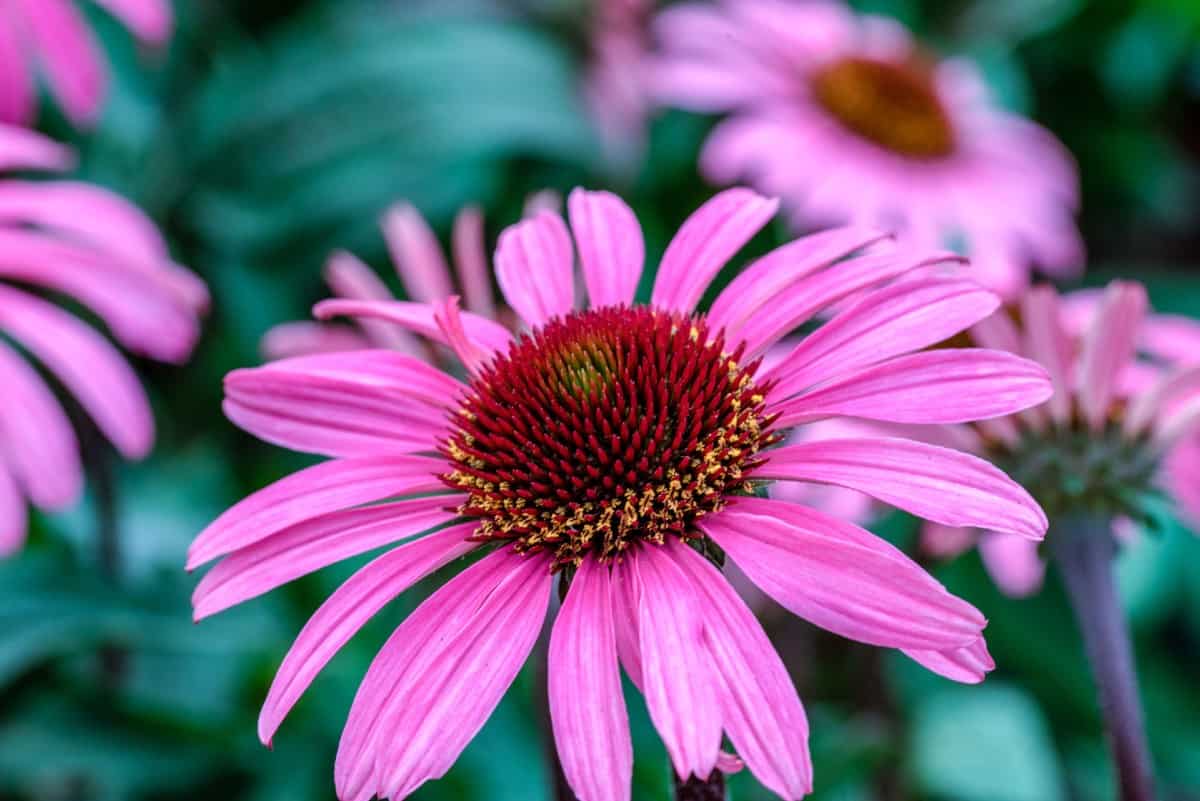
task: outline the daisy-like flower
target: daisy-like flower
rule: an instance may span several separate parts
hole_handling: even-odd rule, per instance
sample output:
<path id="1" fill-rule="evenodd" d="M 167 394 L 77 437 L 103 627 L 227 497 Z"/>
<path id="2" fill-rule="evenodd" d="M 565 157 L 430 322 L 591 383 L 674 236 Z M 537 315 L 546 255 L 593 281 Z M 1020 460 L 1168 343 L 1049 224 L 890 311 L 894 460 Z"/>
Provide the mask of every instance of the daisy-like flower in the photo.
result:
<path id="1" fill-rule="evenodd" d="M 1056 277 L 1072 276 L 1083 264 L 1083 244 L 1072 217 L 1078 202 L 1074 161 L 1049 131 L 995 106 L 975 69 L 960 60 L 935 61 L 898 23 L 884 18 L 857 15 L 839 3 L 816 0 L 717 0 L 676 5 L 659 14 L 655 29 L 664 51 L 654 71 L 655 92 L 663 102 L 706 113 L 730 113 L 715 129 L 702 152 L 701 169 L 718 184 L 746 180 L 785 199 L 798 226 L 805 228 L 847 223 L 873 225 L 896 231 L 919 247 L 953 246 L 970 255 L 976 279 L 1010 299 L 1027 286 L 1032 265 Z"/>
<path id="2" fill-rule="evenodd" d="M 199 316 L 208 302 L 204 284 L 171 260 L 165 243 L 151 221 L 130 203 L 104 189 L 70 181 L 36 182 L 3 178 L 0 182 L 0 332 L 38 360 L 78 402 L 122 455 L 130 459 L 143 457 L 153 445 L 154 430 L 151 409 L 134 371 L 108 341 L 80 320 L 43 299 L 36 289 L 68 295 L 104 321 L 118 341 L 138 354 L 169 362 L 181 362 L 188 356 L 198 335 Z M 26 501 L 47 510 L 63 508 L 78 499 L 83 479 L 78 444 L 69 419 L 50 389 L 18 351 L 0 339 L 0 382 L 6 389 L 0 409 L 0 556 L 16 551 L 26 539 Z M 70 162 L 70 153 L 35 133 L 0 125 L 0 165 L 9 168 L 62 168 Z"/>
<path id="3" fill-rule="evenodd" d="M 31 123 L 36 115 L 38 87 L 35 75 L 39 71 L 67 117 L 78 125 L 89 126 L 96 121 L 107 92 L 108 75 L 106 61 L 84 15 L 76 6 L 74 0 L 6 0 L 0 7 L 0 121 L 25 125 Z M 174 23 L 169 0 L 94 0 L 141 40 L 151 44 L 161 44 L 169 38 Z"/>
<path id="4" fill-rule="evenodd" d="M 804 506 L 758 497 L 758 485 L 772 479 L 847 484 L 947 525 L 982 525 L 1037 540 L 1046 520 L 1030 496 L 994 467 L 975 457 L 899 438 L 847 440 L 820 453 L 775 445 L 788 428 L 842 415 L 909 423 L 953 423 L 1011 414 L 1049 397 L 1046 371 L 1018 356 L 985 350 L 919 351 L 992 314 L 1000 301 L 972 281 L 907 274 L 946 256 L 912 256 L 871 230 L 839 229 L 792 242 L 755 261 L 701 314 L 696 305 L 723 265 L 776 213 L 777 202 L 738 188 L 714 197 L 685 222 L 664 253 L 648 306 L 633 303 L 644 261 L 642 233 L 633 212 L 611 193 L 574 191 L 568 201 L 570 227 L 554 212 L 542 212 L 502 233 L 495 257 L 498 285 L 527 328 L 519 335 L 448 300 L 431 305 L 369 300 L 329 300 L 317 305 L 318 318 L 346 315 L 391 321 L 452 349 L 462 363 L 464 381 L 393 349 L 310 355 L 234 372 L 226 380 L 225 412 L 236 424 L 265 440 L 332 459 L 279 481 L 232 507 L 199 536 L 189 552 L 189 568 L 221 559 L 201 580 L 193 596 L 196 618 L 206 617 L 336 561 L 401 541 L 348 579 L 314 614 L 283 661 L 261 713 L 258 735 L 266 743 L 327 660 L 377 611 L 423 576 L 473 551 L 480 557 L 418 607 L 380 650 L 357 693 L 341 740 L 334 773 L 339 799 L 402 798 L 447 771 L 495 707 L 531 651 L 557 579 L 566 591 L 549 646 L 549 699 L 555 738 L 566 777 L 581 801 L 630 798 L 632 751 L 619 667 L 639 686 L 680 778 L 711 776 L 725 736 L 752 773 L 782 798 L 798 799 L 812 788 L 805 715 L 793 685 L 760 626 L 715 565 L 726 553 L 767 595 L 820 626 L 863 642 L 899 649 L 939 674 L 975 682 L 992 666 L 981 633 L 986 621 L 896 549 L 854 525 Z M 822 311 L 866 291 L 768 371 L 759 359 L 776 341 Z M 574 275 L 576 253 L 590 304 L 577 309 Z"/>
<path id="5" fill-rule="evenodd" d="M 1007 418 L 954 427 L 940 427 L 904 432 L 934 443 L 949 443 L 993 461 L 1030 490 L 1052 519 L 1088 515 L 1116 521 L 1121 530 L 1154 517 L 1152 502 L 1165 491 L 1187 513 L 1196 508 L 1196 433 L 1200 431 L 1200 323 L 1180 317 L 1148 314 L 1145 290 L 1140 284 L 1117 282 L 1102 294 L 1086 290 L 1060 298 L 1054 289 L 1042 285 L 1031 290 L 1011 314 L 1004 311 L 976 326 L 972 333 L 975 344 L 1020 353 L 1044 365 L 1055 380 L 1056 394 L 1042 407 Z M 984 563 L 1000 590 L 1019 598 L 1037 591 L 1043 583 L 1046 565 L 1037 545 L 999 532 L 966 530 L 927 522 L 922 533 L 922 546 L 932 554 L 951 557 L 977 544 Z"/>
<path id="6" fill-rule="evenodd" d="M 382 217 L 382 230 L 395 270 L 406 293 L 414 304 L 437 304 L 454 295 L 461 295 L 466 311 L 513 326 L 514 314 L 495 300 L 485 242 L 484 217 L 474 205 L 463 208 L 454 219 L 449 260 L 440 247 L 435 234 L 417 208 L 403 201 L 392 206 Z M 277 325 L 265 334 L 261 348 L 268 359 L 369 348 L 389 348 L 432 361 L 440 361 L 447 349 L 431 348 L 428 340 L 411 333 L 407 327 L 382 320 L 358 319 L 353 326 L 305 321 L 290 322 Z M 352 300 L 396 300 L 389 289 L 374 271 L 351 253 L 340 251 L 333 254 L 325 266 L 325 279 L 337 298 Z M 525 216 L 558 208 L 562 201 L 557 194 L 548 190 L 532 194 L 526 201 Z"/>

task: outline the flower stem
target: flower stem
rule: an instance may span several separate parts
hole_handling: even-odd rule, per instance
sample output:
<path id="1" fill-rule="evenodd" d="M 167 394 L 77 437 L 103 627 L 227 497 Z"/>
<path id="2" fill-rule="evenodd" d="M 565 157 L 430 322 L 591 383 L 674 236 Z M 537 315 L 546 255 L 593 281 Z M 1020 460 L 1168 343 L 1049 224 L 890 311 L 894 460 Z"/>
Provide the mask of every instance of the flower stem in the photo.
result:
<path id="1" fill-rule="evenodd" d="M 1081 631 L 1098 690 L 1122 801 L 1152 801 L 1154 796 L 1151 760 L 1145 734 L 1129 631 L 1117 595 L 1112 566 L 1117 546 L 1111 530 L 1111 521 L 1083 518 L 1057 523 L 1048 541 L 1062 576 Z"/>
<path id="2" fill-rule="evenodd" d="M 82 448 L 86 469 L 92 484 L 95 503 L 95 532 L 99 572 L 111 586 L 116 587 L 120 582 L 122 556 L 118 522 L 117 495 L 112 455 L 106 442 L 90 420 L 81 430 Z M 127 655 L 126 650 L 116 645 L 102 646 L 99 656 L 101 677 L 105 686 L 113 690 L 119 686 L 126 671 Z"/>
<path id="3" fill-rule="evenodd" d="M 685 781 L 681 780 L 673 771 L 675 793 L 674 795 L 675 801 L 725 801 L 726 797 L 724 774 L 717 768 L 705 781 L 694 776 Z"/>

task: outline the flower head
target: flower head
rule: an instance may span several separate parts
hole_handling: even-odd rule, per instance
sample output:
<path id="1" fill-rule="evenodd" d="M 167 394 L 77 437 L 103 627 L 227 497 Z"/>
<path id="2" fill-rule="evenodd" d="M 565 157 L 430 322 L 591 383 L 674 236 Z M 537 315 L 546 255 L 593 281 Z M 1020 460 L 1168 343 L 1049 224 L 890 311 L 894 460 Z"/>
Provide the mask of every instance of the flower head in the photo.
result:
<path id="1" fill-rule="evenodd" d="M 1186 512 L 1196 509 L 1195 456 L 1200 426 L 1200 323 L 1175 316 L 1149 314 L 1144 287 L 1135 283 L 1115 282 L 1102 293 L 1089 290 L 1062 296 L 1046 285 L 1033 288 L 1019 304 L 976 325 L 970 333 L 974 343 L 1025 355 L 1044 365 L 1055 383 L 1055 393 L 1044 405 L 1010 416 L 962 426 L 904 430 L 907 434 L 938 443 L 953 442 L 990 460 L 1030 490 L 1052 521 L 1083 517 L 1151 524 L 1157 515 L 1155 499 L 1165 492 Z M 949 557 L 978 543 L 986 567 L 1002 590 L 1020 597 L 1040 588 L 1045 568 L 1037 544 L 1002 533 L 926 524 L 923 547 L 935 554 Z"/>
<path id="2" fill-rule="evenodd" d="M 961 246 L 971 257 L 975 277 L 1007 298 L 1014 298 L 1028 283 L 1033 264 L 1058 277 L 1075 273 L 1083 263 L 1083 246 L 1072 218 L 1077 202 L 1077 177 L 1072 158 L 1046 130 L 996 107 L 974 69 L 959 60 L 938 61 L 918 46 L 898 23 L 874 16 L 858 16 L 838 2 L 787 0 L 718 0 L 686 3 L 663 12 L 655 22 L 663 53 L 655 71 L 656 94 L 665 102 L 698 111 L 730 113 L 714 130 L 702 154 L 702 169 L 714 182 L 750 181 L 786 199 L 800 227 L 850 223 L 882 226 L 896 231 L 920 247 Z"/>
<path id="3" fill-rule="evenodd" d="M 223 557 L 202 579 L 193 598 L 197 617 L 205 617 L 335 561 L 407 539 L 358 571 L 315 613 L 283 662 L 259 719 L 265 743 L 324 664 L 366 620 L 421 577 L 474 550 L 483 556 L 422 603 L 382 648 L 359 689 L 339 749 L 334 778 L 341 799 L 400 798 L 447 771 L 516 676 L 542 626 L 555 580 L 566 595 L 549 643 L 549 694 L 555 737 L 566 776 L 581 801 L 630 798 L 632 751 L 619 668 L 640 688 L 680 777 L 707 777 L 717 764 L 724 734 L 750 771 L 782 798 L 797 799 L 812 788 L 805 716 L 794 687 L 761 627 L 716 566 L 726 553 L 760 588 L 797 614 L 847 637 L 903 651 L 930 669 L 960 681 L 979 681 L 992 665 L 981 635 L 985 620 L 893 547 L 862 529 L 807 507 L 758 497 L 768 480 L 822 480 L 854 486 L 946 524 L 991 526 L 1036 540 L 1044 533 L 1045 519 L 1029 495 L 981 459 L 903 439 L 849 439 L 823 452 L 774 446 L 782 431 L 809 421 L 844 415 L 903 422 L 954 423 L 1014 413 L 1049 396 L 1046 372 L 1019 357 L 984 350 L 916 352 L 988 316 L 1000 301 L 971 281 L 919 274 L 944 256 L 913 257 L 871 230 L 841 229 L 789 243 L 754 262 L 701 314 L 696 305 L 721 268 L 776 212 L 776 202 L 738 188 L 714 197 L 685 222 L 663 256 L 648 305 L 634 303 L 644 258 L 641 230 L 631 210 L 611 193 L 574 191 L 568 201 L 569 222 L 546 210 L 502 233 L 495 258 L 498 286 L 525 326 L 521 334 L 459 308 L 454 297 L 434 304 L 332 300 L 317 305 L 318 317 L 348 314 L 396 323 L 454 350 L 464 380 L 389 349 L 310 355 L 229 374 L 225 409 L 232 421 L 269 442 L 333 457 L 248 497 L 204 530 L 189 551 L 190 568 Z M 820 312 L 863 294 L 767 370 L 759 359 L 780 338 Z M 590 304 L 576 307 L 576 253 Z"/>
<path id="4" fill-rule="evenodd" d="M 68 181 L 36 182 L 4 178 L 0 182 L 0 330 L 38 360 L 79 403 L 116 448 L 127 458 L 139 458 L 150 450 L 154 434 L 150 407 L 135 373 L 108 341 L 74 316 L 47 302 L 36 290 L 67 294 L 103 320 L 118 341 L 137 354 L 176 363 L 186 359 L 198 335 L 199 316 L 208 303 L 205 287 L 195 276 L 173 262 L 155 226 L 135 207 L 105 189 Z M 7 388 L 0 416 L 0 556 L 18 549 L 26 537 L 25 499 L 44 509 L 57 509 L 76 501 L 83 481 L 78 446 L 70 421 L 37 371 L 0 340 L 0 382 Z M 0 165 L 29 169 L 62 167 L 71 154 L 34 133 L 0 125 Z"/>
<path id="5" fill-rule="evenodd" d="M 45 76 L 50 91 L 70 119 L 78 125 L 92 125 L 96 120 L 107 92 L 107 69 L 104 58 L 83 14 L 75 7 L 74 0 L 10 0 L 0 7 L 0 122 L 26 125 L 32 122 L 37 110 L 37 88 L 34 77 L 38 71 Z M 162 44 L 169 36 L 174 22 L 169 0 L 95 0 L 144 42 Z"/>

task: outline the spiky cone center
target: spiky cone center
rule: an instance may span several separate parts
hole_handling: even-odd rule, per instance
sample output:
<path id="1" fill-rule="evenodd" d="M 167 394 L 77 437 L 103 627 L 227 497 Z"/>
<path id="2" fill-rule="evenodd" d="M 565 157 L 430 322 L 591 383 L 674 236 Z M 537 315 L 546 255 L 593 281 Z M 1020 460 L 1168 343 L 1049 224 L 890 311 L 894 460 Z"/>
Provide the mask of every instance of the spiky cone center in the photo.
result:
<path id="1" fill-rule="evenodd" d="M 936 87 L 933 65 L 916 57 L 906 62 L 853 57 L 837 60 L 817 70 L 811 77 L 811 87 L 816 100 L 847 129 L 885 149 L 909 158 L 930 160 L 947 157 L 954 152 L 956 141 L 955 129 Z"/>
<path id="2" fill-rule="evenodd" d="M 459 513 L 480 520 L 476 539 L 510 541 L 521 551 L 551 551 L 555 567 L 576 566 L 590 552 L 605 560 L 617 558 L 635 542 L 663 543 L 666 537 L 696 538 L 695 519 L 721 509 L 729 496 L 750 491 L 748 472 L 759 463 L 758 453 L 776 439 L 764 410 L 765 387 L 756 385 L 753 376 L 757 363 L 742 366 L 740 350 L 728 353 L 722 334 L 711 335 L 703 319 L 648 308 L 619 306 L 580 312 L 556 319 L 520 339 L 473 380 L 456 413 L 443 451 L 455 468 L 443 478 L 450 487 L 469 494 Z"/>
<path id="3" fill-rule="evenodd" d="M 1127 437 L 1122 430 L 1123 406 L 1117 404 L 1111 410 L 1108 422 L 1101 431 L 1092 431 L 1076 412 L 1067 423 L 1037 428 L 1022 425 L 1016 442 L 986 441 L 990 459 L 1030 492 L 1052 520 L 1083 516 L 1128 517 L 1150 526 L 1157 524 L 1156 500 L 1162 496 L 1157 484 L 1161 455 L 1148 436 Z"/>

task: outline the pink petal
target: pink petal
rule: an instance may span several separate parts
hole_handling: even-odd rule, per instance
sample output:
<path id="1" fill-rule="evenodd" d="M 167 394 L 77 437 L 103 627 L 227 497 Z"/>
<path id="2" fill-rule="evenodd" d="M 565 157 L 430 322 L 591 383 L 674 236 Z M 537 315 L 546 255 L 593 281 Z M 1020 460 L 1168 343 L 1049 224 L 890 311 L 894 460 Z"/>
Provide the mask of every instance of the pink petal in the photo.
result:
<path id="1" fill-rule="evenodd" d="M 707 316 L 711 326 L 715 329 L 727 328 L 735 331 L 759 308 L 770 301 L 789 286 L 855 253 L 887 239 L 889 235 L 871 229 L 856 227 L 842 227 L 800 238 L 771 251 L 748 266 L 720 292 Z"/>
<path id="2" fill-rule="evenodd" d="M 870 253 L 847 260 L 787 286 L 746 320 L 729 344 L 733 346 L 743 341 L 747 346 L 746 358 L 753 358 L 764 353 L 776 343 L 819 312 L 863 290 L 893 279 L 908 272 L 961 261 L 955 254 L 936 253 L 914 260 L 901 258 L 894 252 L 886 251 L 881 253 Z"/>
<path id="3" fill-rule="evenodd" d="M 1046 516 L 1028 492 L 988 461 L 954 450 L 900 438 L 826 440 L 804 442 L 766 451 L 767 464 L 755 472 L 755 477 L 833 484 L 862 492 L 913 514 L 948 526 L 989 528 L 1040 541 L 1048 526 Z"/>
<path id="4" fill-rule="evenodd" d="M 67 116 L 76 124 L 92 125 L 98 117 L 101 103 L 107 91 L 107 71 L 102 57 L 84 19 L 69 0 L 18 0 L 17 4 L 27 23 L 27 31 L 51 86 L 52 91 Z"/>
<path id="5" fill-rule="evenodd" d="M 232 553 L 212 568 L 197 585 L 192 598 L 194 617 L 197 621 L 334 563 L 398 541 L 452 521 L 456 516 L 455 510 L 466 498 L 461 495 L 443 495 L 408 500 L 330 513 L 298 523 Z"/>
<path id="6" fill-rule="evenodd" d="M 1 460 L 0 463 L 0 560 L 19 551 L 26 539 L 27 515 L 24 500 L 15 481 Z"/>
<path id="7" fill-rule="evenodd" d="M 724 726 L 738 754 L 758 780 L 783 799 L 798 799 L 812 791 L 812 768 L 808 748 L 808 723 L 797 692 L 780 658 L 754 615 L 716 568 L 690 547 L 671 539 L 668 547 L 676 562 L 689 576 L 704 605 L 705 641 L 716 678 Z"/>
<path id="8" fill-rule="evenodd" d="M 378 726 L 383 754 L 376 753 L 377 794 L 390 798 L 404 798 L 427 780 L 442 777 L 490 715 L 527 658 L 546 616 L 552 579 L 546 559 L 502 551 L 487 558 L 507 561 L 508 567 L 482 602 L 452 606 L 428 633 L 413 633 L 411 661 L 400 670 L 391 695 L 391 702 Z M 463 586 L 461 580 L 447 584 L 443 593 Z M 436 612 L 441 605 L 432 603 L 437 594 L 421 607 L 432 605 Z M 420 607 L 412 617 L 421 615 Z"/>
<path id="9" fill-rule="evenodd" d="M 69 420 L 50 391 L 35 372 L 12 350 L 0 340 L 0 385 L 5 388 L 4 401 L 0 405 L 0 457 L 27 496 L 38 506 L 51 509 L 60 508 L 76 500 L 81 489 L 83 477 L 78 454 L 78 445 Z"/>
<path id="10" fill-rule="evenodd" d="M 99 5 L 105 8 L 139 38 L 153 44 L 162 44 L 170 37 L 173 26 L 173 13 L 169 0 L 93 0 Z"/>
<path id="11" fill-rule="evenodd" d="M 616 646 L 620 662 L 631 682 L 642 692 L 644 686 L 640 640 L 639 611 L 641 602 L 640 595 L 640 579 L 632 564 L 632 560 L 626 559 L 612 565 L 612 602 L 615 622 Z"/>
<path id="12" fill-rule="evenodd" d="M 418 581 L 479 545 L 468 540 L 478 523 L 470 522 L 447 528 L 391 550 L 364 566 L 342 584 L 309 619 L 281 663 L 259 716 L 258 729 L 260 740 L 268 746 L 282 721 L 328 662 L 355 633 L 382 608 Z"/>
<path id="13" fill-rule="evenodd" d="M 359 458 L 337 459 L 321 463 L 292 474 L 250 495 L 223 513 L 194 540 L 188 550 L 187 570 L 191 570 L 214 559 L 258 542 L 293 525 L 330 513 L 369 503 L 413 494 L 435 492 L 445 487 L 439 476 L 449 469 L 443 460 L 421 456 L 374 455 Z"/>
<path id="14" fill-rule="evenodd" d="M 969 422 L 1012 414 L 1045 401 L 1053 391 L 1046 371 L 1034 362 L 1003 352 L 964 348 L 929 351 L 898 357 L 844 378 L 811 392 L 772 406 L 771 411 L 780 413 L 779 427 L 834 416 L 847 416 L 892 422 L 921 424 Z"/>
<path id="15" fill-rule="evenodd" d="M 938 523 L 926 521 L 921 528 L 919 545 L 922 552 L 936 558 L 948 559 L 960 555 L 976 544 L 978 534 L 977 530 L 943 525 Z"/>
<path id="16" fill-rule="evenodd" d="M 453 294 L 436 305 L 435 320 L 452 350 L 471 376 L 477 376 L 486 362 L 489 354 L 483 350 L 470 339 L 466 333 L 459 307 L 460 297 Z"/>
<path id="17" fill-rule="evenodd" d="M 127 458 L 142 458 L 151 449 L 154 437 L 154 425 L 149 403 L 136 375 L 114 347 L 89 327 L 72 316 L 33 296 L 0 286 L 0 328 L 19 342 L 49 368 L 95 420 L 99 428 Z"/>
<path id="18" fill-rule="evenodd" d="M 1122 424 L 1124 434 L 1128 437 L 1134 437 L 1143 433 L 1157 421 L 1162 419 L 1165 412 L 1192 394 L 1200 391 L 1200 364 L 1172 370 L 1160 376 L 1149 390 L 1140 393 L 1131 399 Z"/>
<path id="19" fill-rule="evenodd" d="M 926 278 L 899 283 L 872 293 L 850 308 L 840 313 L 800 343 L 764 380 L 778 379 L 780 383 L 770 394 L 781 398 L 854 370 L 942 342 L 992 313 L 1000 304 L 999 298 L 970 281 L 933 278 Z"/>
<path id="20" fill-rule="evenodd" d="M 0 169 L 38 169 L 61 170 L 69 168 L 74 162 L 74 156 L 71 150 L 38 133 L 0 123 Z M 0 64 L 0 75 L 4 74 Z M 5 89 L 0 86 L 0 93 Z"/>
<path id="21" fill-rule="evenodd" d="M 994 669 L 995 663 L 987 649 L 985 639 L 981 636 L 972 644 L 963 648 L 945 651 L 912 650 L 908 649 L 903 651 L 907 656 L 933 672 L 954 681 L 971 684 L 979 683 L 984 679 L 987 673 Z"/>
<path id="22" fill-rule="evenodd" d="M 1024 295 L 1021 302 L 1022 318 L 1025 335 L 1024 352 L 1045 367 L 1053 385 L 1054 393 L 1046 405 L 1051 418 L 1058 424 L 1063 425 L 1069 421 L 1072 406 L 1070 369 L 1071 349 L 1061 323 L 1061 311 L 1057 292 L 1052 287 L 1035 287 Z"/>
<path id="23" fill-rule="evenodd" d="M 180 302 L 175 287 L 109 254 L 54 239 L 40 232 L 13 228 L 0 228 L 0 275 L 41 286 L 73 296 L 100 316 L 127 348 L 163 361 L 178 362 L 186 360 L 199 334 L 197 310 Z"/>
<path id="24" fill-rule="evenodd" d="M 371 348 L 371 342 L 362 334 L 348 327 L 303 321 L 278 324 L 270 329 L 263 337 L 260 348 L 265 360 L 271 361 L 321 353 L 333 353 Z"/>
<path id="25" fill-rule="evenodd" d="M 587 557 L 575 574 L 552 632 L 549 649 L 548 686 L 554 737 L 564 774 L 579 801 L 628 801 L 631 793 L 633 755 L 628 718 L 622 690 L 616 649 L 610 570 Z"/>
<path id="26" fill-rule="evenodd" d="M 705 609 L 693 586 L 674 559 L 661 546 L 647 545 L 635 554 L 627 555 L 639 580 L 638 628 L 642 666 L 643 690 L 650 716 L 666 747 L 677 774 L 685 779 L 693 775 L 707 779 L 714 768 L 721 744 L 722 723 L 703 633 Z"/>
<path id="27" fill-rule="evenodd" d="M 388 288 L 372 269 L 352 254 L 344 251 L 336 251 L 330 257 L 324 270 L 325 280 L 339 298 L 364 301 L 393 301 L 394 297 Z M 393 324 L 370 318 L 356 320 L 357 324 L 377 347 L 391 348 L 412 355 L 421 355 L 424 347 L 410 332 Z"/>
<path id="28" fill-rule="evenodd" d="M 721 512 L 701 518 L 697 525 L 720 545 L 756 585 L 790 611 L 824 628 L 851 639 L 887 647 L 944 650 L 970 645 L 987 623 L 975 608 L 948 592 L 923 569 L 885 541 L 857 527 L 802 506 L 769 500 L 740 498 Z"/>
<path id="29" fill-rule="evenodd" d="M 436 323 L 434 307 L 430 305 L 397 301 L 368 301 L 326 300 L 315 305 L 313 312 L 318 319 L 326 320 L 336 316 L 347 316 L 386 320 L 441 344 L 448 345 L 444 338 L 444 333 Z M 490 353 L 507 351 L 512 341 L 511 333 L 498 322 L 467 312 L 462 314 L 464 328 L 470 338 L 481 348 Z"/>
<path id="30" fill-rule="evenodd" d="M 578 250 L 591 308 L 632 304 L 644 263 L 644 244 L 642 231 L 634 212 L 617 196 L 608 192 L 592 192 L 576 189 L 568 196 L 568 208 L 571 226 Z"/>
<path id="31" fill-rule="evenodd" d="M 1124 282 L 1114 282 L 1107 289 L 1100 309 L 1083 338 L 1079 364 L 1079 404 L 1085 420 L 1093 430 L 1100 430 L 1107 420 L 1116 389 L 1118 373 L 1134 358 L 1141 324 L 1146 314 L 1148 303 L 1144 287 L 1139 284 Z"/>
<path id="32" fill-rule="evenodd" d="M 763 197 L 748 189 L 737 188 L 724 191 L 709 200 L 685 221 L 669 244 L 660 265 L 653 290 L 652 305 L 659 308 L 687 313 L 692 312 L 710 283 L 722 268 L 776 213 L 779 201 Z"/>
<path id="33" fill-rule="evenodd" d="M 387 244 L 398 273 L 410 298 L 416 302 L 432 304 L 443 299 L 453 293 L 449 269 L 436 237 L 419 211 L 410 204 L 400 202 L 385 212 L 382 224 Z"/>
<path id="34" fill-rule="evenodd" d="M 572 310 L 574 301 L 573 251 L 570 234 L 561 217 L 554 212 L 542 211 L 534 217 L 510 226 L 500 236 L 495 258 L 497 280 L 509 306 L 517 312 L 530 328 L 538 328 L 553 318 L 563 316 Z"/>
<path id="35" fill-rule="evenodd" d="M 261 439 L 292 449 L 334 456 L 377 455 L 383 450 L 394 453 L 432 450 L 446 429 L 446 412 L 462 387 L 451 377 L 416 359 L 390 351 L 366 350 L 347 353 L 314 355 L 278 361 L 256 368 L 234 370 L 225 377 L 225 412 L 233 422 Z"/>
<path id="36" fill-rule="evenodd" d="M 482 212 L 477 207 L 465 207 L 455 218 L 452 234 L 452 249 L 458 280 L 463 294 L 466 307 L 470 311 L 488 318 L 495 318 L 497 314 L 493 294 L 491 278 L 492 272 L 489 266 L 484 237 L 484 220 Z"/>
<path id="37" fill-rule="evenodd" d="M 7 20 L 0 27 L 0 123 L 11 123 L 24 126 L 33 123 L 36 112 L 36 89 L 17 25 Z M 0 155 L 0 166 L 18 166 L 3 163 L 8 160 Z M 6 150 L 0 137 L 0 154 Z"/>
<path id="38" fill-rule="evenodd" d="M 980 539 L 979 548 L 984 565 L 1000 590 L 1013 597 L 1023 597 L 1033 594 L 1041 588 L 1045 573 L 1045 565 L 1038 552 L 1037 544 L 1021 538 L 999 533 L 987 533 Z"/>

